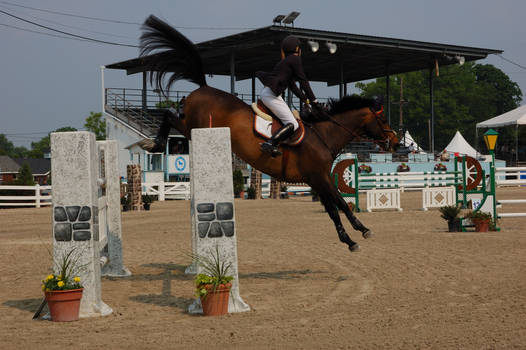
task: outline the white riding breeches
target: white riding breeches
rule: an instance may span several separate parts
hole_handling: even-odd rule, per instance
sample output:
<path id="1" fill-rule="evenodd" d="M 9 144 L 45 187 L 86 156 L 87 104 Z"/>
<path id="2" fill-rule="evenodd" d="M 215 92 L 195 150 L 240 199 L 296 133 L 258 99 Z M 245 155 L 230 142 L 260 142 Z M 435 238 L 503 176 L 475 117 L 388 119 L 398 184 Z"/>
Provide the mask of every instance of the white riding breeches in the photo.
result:
<path id="1" fill-rule="evenodd" d="M 281 96 L 276 96 L 273 92 L 269 87 L 264 87 L 260 94 L 260 97 L 265 106 L 269 108 L 283 123 L 285 125 L 289 123 L 293 124 L 295 130 L 300 126 L 288 106 Z"/>

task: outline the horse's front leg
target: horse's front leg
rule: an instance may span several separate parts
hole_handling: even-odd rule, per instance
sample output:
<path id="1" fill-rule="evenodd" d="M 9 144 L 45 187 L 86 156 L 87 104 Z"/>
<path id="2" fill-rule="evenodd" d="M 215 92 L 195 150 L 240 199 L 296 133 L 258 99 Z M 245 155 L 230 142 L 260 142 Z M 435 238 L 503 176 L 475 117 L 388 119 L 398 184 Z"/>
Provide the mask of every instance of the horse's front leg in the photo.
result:
<path id="1" fill-rule="evenodd" d="M 343 211 L 346 216 L 354 229 L 362 233 L 362 237 L 366 239 L 371 238 L 373 234 L 370 229 L 369 229 L 363 225 L 353 213 L 349 207 L 348 203 L 344 200 L 337 188 L 334 186 L 335 192 L 336 190 L 338 208 Z"/>
<path id="2" fill-rule="evenodd" d="M 320 199 L 330 217 L 334 224 L 339 237 L 340 241 L 347 244 L 350 251 L 353 252 L 359 250 L 359 245 L 350 238 L 346 232 L 344 227 L 341 221 L 338 211 L 338 203 L 333 191 L 330 191 L 331 183 L 327 181 L 327 184 L 320 184 L 317 186 L 313 187 L 319 194 Z"/>

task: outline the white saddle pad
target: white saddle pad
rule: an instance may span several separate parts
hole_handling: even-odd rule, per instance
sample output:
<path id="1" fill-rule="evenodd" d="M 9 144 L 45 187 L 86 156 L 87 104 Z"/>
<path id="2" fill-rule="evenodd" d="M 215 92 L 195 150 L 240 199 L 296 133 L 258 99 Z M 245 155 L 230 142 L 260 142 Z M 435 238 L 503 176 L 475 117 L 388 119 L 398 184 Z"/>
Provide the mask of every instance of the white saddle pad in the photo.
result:
<path id="1" fill-rule="evenodd" d="M 256 115 L 254 128 L 258 134 L 259 133 L 262 136 L 267 138 L 271 138 L 272 134 L 271 132 L 272 122 L 264 119 L 258 115 Z"/>

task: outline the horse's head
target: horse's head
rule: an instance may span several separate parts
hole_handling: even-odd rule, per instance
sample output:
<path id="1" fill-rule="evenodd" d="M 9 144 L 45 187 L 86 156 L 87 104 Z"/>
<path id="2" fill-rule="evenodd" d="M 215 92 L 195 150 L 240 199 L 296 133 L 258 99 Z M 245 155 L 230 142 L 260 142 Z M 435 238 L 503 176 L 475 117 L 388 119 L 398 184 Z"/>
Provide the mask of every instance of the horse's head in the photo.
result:
<path id="1" fill-rule="evenodd" d="M 399 140 L 395 131 L 391 128 L 384 115 L 383 110 L 383 106 L 379 106 L 377 111 L 374 107 L 370 108 L 370 112 L 365 117 L 362 125 L 366 132 L 368 136 L 372 138 L 386 151 L 393 152 L 398 148 L 399 144 Z"/>

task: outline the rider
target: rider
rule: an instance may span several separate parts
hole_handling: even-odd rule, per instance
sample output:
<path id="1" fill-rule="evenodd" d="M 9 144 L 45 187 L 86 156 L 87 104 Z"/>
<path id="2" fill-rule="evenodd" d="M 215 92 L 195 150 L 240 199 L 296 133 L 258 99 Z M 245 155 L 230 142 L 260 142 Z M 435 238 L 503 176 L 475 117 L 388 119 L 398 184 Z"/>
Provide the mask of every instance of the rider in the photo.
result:
<path id="1" fill-rule="evenodd" d="M 281 42 L 281 59 L 275 66 L 271 72 L 264 72 L 260 71 L 256 72 L 256 76 L 263 83 L 264 87 L 260 94 L 261 101 L 283 122 L 283 126 L 267 141 L 261 144 L 261 149 L 274 157 L 281 154 L 278 148 L 279 143 L 291 136 L 299 125 L 288 106 L 281 96 L 284 91 L 288 88 L 303 102 L 316 104 L 317 102 L 303 69 L 301 58 L 301 50 L 299 46 L 300 42 L 295 36 L 289 35 Z M 297 88 L 296 81 L 300 83 L 301 89 Z"/>

